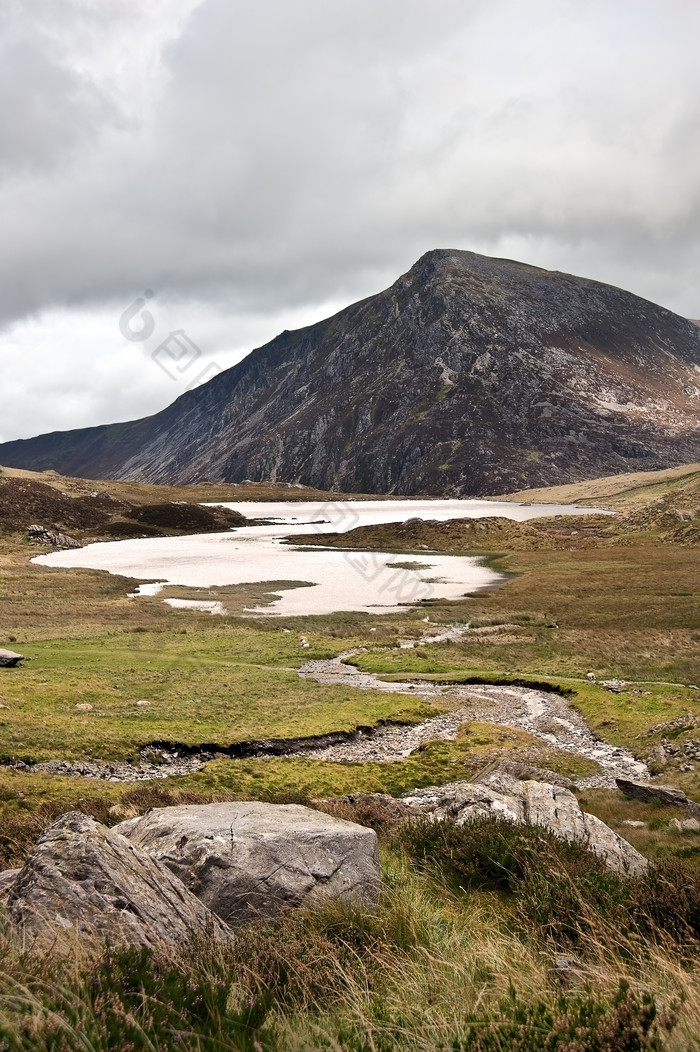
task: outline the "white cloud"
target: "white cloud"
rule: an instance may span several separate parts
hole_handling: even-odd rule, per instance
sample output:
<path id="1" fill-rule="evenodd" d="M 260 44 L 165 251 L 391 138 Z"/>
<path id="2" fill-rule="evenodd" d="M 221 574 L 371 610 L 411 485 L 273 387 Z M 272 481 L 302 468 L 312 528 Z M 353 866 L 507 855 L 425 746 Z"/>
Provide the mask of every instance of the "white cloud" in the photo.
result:
<path id="1" fill-rule="evenodd" d="M 429 0 L 101 0 L 38 0 L 30 5 L 8 1 L 0 18 L 0 93 L 7 99 L 0 128 L 0 283 L 0 361 L 5 389 L 14 393 L 1 425 L 4 438 L 148 413 L 172 400 L 172 381 L 159 377 L 143 347 L 125 346 L 114 324 L 120 310 L 147 287 L 157 290 L 159 308 L 225 365 L 296 318 L 318 317 L 323 303 L 336 306 L 386 285 L 429 247 L 464 247 L 614 282 L 692 316 L 700 316 L 700 183 L 700 70 L 696 56 L 700 8 L 681 0 L 593 0 L 585 5 L 568 0 Z"/>
<path id="2" fill-rule="evenodd" d="M 157 295 L 146 304 L 155 323 L 151 337 L 138 343 L 124 338 L 119 327 L 120 317 L 131 304 L 125 301 L 97 309 L 50 309 L 9 325 L 0 336 L 0 374 L 3 378 L 3 414 L 0 423 L 0 442 L 35 435 L 39 426 L 42 431 L 69 430 L 96 422 L 107 423 L 149 415 L 169 404 L 188 388 L 239 362 L 251 349 L 270 340 L 283 329 L 303 327 L 336 312 L 343 304 L 329 302 L 270 315 L 232 315 L 208 303 L 188 302 Z M 195 348 L 190 355 L 176 360 L 177 347 L 167 343 L 172 332 L 182 332 Z M 142 325 L 138 317 L 131 325 L 136 333 Z"/>

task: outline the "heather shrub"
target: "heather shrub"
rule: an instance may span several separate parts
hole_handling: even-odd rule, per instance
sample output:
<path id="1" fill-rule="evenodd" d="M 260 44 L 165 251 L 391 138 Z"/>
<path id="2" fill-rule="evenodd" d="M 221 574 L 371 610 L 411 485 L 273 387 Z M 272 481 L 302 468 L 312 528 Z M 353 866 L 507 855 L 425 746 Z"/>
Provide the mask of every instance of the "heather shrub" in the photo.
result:
<path id="1" fill-rule="evenodd" d="M 451 821 L 414 823 L 395 830 L 392 837 L 411 857 L 417 866 L 437 872 L 457 889 L 499 891 L 510 896 L 515 919 L 524 931 L 532 931 L 557 946 L 584 950 L 590 945 L 603 943 L 621 948 L 633 937 L 680 943 L 700 938 L 700 876 L 686 869 L 677 861 L 650 866 L 646 874 L 632 877 L 612 873 L 603 860 L 580 845 L 563 840 L 542 827 L 521 825 L 499 819 L 484 819 L 458 825 Z"/>
<path id="2" fill-rule="evenodd" d="M 561 994 L 552 1002 L 540 1001 L 534 1004 L 519 1000 L 514 991 L 510 1000 L 504 1002 L 490 1015 L 467 1019 L 465 1036 L 453 1043 L 453 1052 L 579 1052 L 656 1052 L 664 1047 L 663 1039 L 656 1022 L 657 1010 L 653 998 L 646 996 L 639 998 L 631 992 L 627 984 L 623 982 L 612 999 L 586 994 Z M 670 1017 L 664 1020 L 664 1030 L 671 1030 L 675 1021 Z"/>

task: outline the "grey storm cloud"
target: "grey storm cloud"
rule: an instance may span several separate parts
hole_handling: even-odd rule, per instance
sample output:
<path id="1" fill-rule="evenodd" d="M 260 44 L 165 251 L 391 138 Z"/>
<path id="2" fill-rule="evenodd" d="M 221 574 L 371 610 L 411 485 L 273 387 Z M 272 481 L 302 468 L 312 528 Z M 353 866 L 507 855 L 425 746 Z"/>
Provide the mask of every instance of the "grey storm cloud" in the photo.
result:
<path id="1" fill-rule="evenodd" d="M 691 316 L 700 316 L 700 65 L 695 54 L 700 20 L 698 4 L 679 0 L 593 0 L 585 5 L 569 0 L 260 0 L 7 0 L 0 8 L 0 326 L 0 364 L 20 398 L 31 382 L 11 373 L 18 348 L 34 347 L 33 366 L 40 371 L 54 346 L 49 394 L 2 423 L 2 438 L 158 409 L 177 394 L 155 380 L 133 381 L 134 355 L 106 361 L 120 310 L 145 288 L 154 288 L 173 317 L 195 318 L 211 354 L 243 353 L 275 323 L 377 291 L 431 247 L 461 247 L 512 257 L 613 282 Z M 90 360 L 89 339 L 101 344 Z"/>

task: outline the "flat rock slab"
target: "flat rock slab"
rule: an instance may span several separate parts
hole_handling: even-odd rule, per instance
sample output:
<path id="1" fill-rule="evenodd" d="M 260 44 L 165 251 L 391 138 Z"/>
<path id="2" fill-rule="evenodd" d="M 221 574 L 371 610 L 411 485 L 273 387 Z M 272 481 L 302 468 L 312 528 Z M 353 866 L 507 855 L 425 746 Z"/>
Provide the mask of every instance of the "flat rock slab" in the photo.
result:
<path id="1" fill-rule="evenodd" d="M 6 649 L 0 649 L 0 667 L 15 667 L 24 660 L 24 656 Z"/>
<path id="2" fill-rule="evenodd" d="M 656 802 L 664 806 L 685 808 L 695 816 L 700 816 L 700 805 L 689 800 L 684 792 L 678 788 L 664 785 L 641 783 L 617 777 L 616 782 L 617 786 L 625 796 L 645 802 Z"/>
<path id="3" fill-rule="evenodd" d="M 259 918 L 273 918 L 288 907 L 335 896 L 370 901 L 376 897 L 379 884 L 377 837 L 373 830 L 303 806 L 269 804 L 258 802 L 228 802 L 152 809 L 142 817 L 121 823 L 114 828 L 132 843 L 166 865 L 198 898 L 227 923 L 237 925 Z"/>
<path id="4" fill-rule="evenodd" d="M 70 812 L 62 816 L 42 833 L 21 870 L 16 874 L 7 894 L 6 912 L 26 944 L 40 948 L 78 936 L 136 945 L 183 944 L 193 932 L 204 932 L 217 939 L 230 939 L 231 933 L 166 867 L 119 835 L 79 812 Z"/>
<path id="5" fill-rule="evenodd" d="M 612 870 L 625 874 L 639 874 L 646 870 L 649 862 L 627 842 L 595 816 L 582 812 L 575 796 L 568 789 L 540 781 L 528 780 L 520 781 L 505 773 L 494 772 L 475 782 L 458 782 L 416 790 L 405 794 L 400 798 L 412 813 L 423 813 L 435 819 L 452 818 L 459 824 L 478 818 L 499 817 L 516 822 L 543 826 L 564 839 L 578 842 L 602 858 Z"/>

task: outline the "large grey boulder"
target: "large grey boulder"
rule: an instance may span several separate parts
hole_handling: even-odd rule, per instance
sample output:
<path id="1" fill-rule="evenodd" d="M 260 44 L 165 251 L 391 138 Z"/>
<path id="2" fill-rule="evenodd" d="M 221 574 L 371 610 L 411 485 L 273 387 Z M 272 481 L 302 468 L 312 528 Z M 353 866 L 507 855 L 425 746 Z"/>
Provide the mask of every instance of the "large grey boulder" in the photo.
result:
<path id="1" fill-rule="evenodd" d="M 26 943 L 40 946 L 80 936 L 138 945 L 181 944 L 194 932 L 207 932 L 213 939 L 231 938 L 231 932 L 164 866 L 119 835 L 79 812 L 70 812 L 62 816 L 42 833 L 21 870 L 15 876 L 7 893 L 6 914 Z"/>
<path id="2" fill-rule="evenodd" d="M 475 782 L 458 782 L 416 790 L 402 795 L 401 799 L 412 814 L 422 814 L 437 820 L 452 818 L 459 824 L 482 817 L 499 817 L 516 822 L 543 826 L 568 841 L 576 841 L 604 859 L 612 870 L 625 874 L 640 874 L 648 867 L 648 861 L 627 842 L 595 816 L 582 812 L 574 794 L 565 788 L 536 780 L 520 780 L 501 772 L 494 772 Z"/>
<path id="3" fill-rule="evenodd" d="M 24 656 L 18 653 L 5 649 L 0 649 L 0 667 L 15 667 L 24 660 Z"/>
<path id="4" fill-rule="evenodd" d="M 274 917 L 287 907 L 335 896 L 370 901 L 376 896 L 379 883 L 377 837 L 373 830 L 300 805 L 276 805 L 257 802 L 227 802 L 152 809 L 142 817 L 121 823 L 114 828 L 135 845 L 163 863 L 215 913 L 229 924 L 238 925 L 260 917 Z"/>

